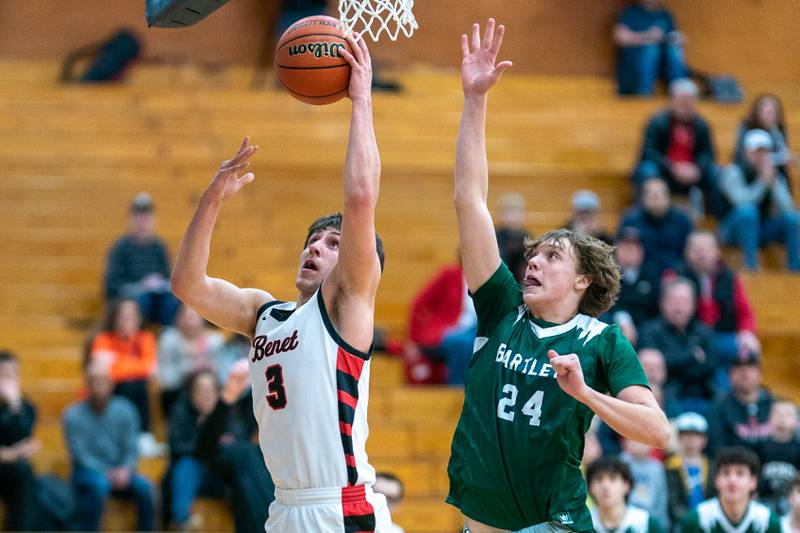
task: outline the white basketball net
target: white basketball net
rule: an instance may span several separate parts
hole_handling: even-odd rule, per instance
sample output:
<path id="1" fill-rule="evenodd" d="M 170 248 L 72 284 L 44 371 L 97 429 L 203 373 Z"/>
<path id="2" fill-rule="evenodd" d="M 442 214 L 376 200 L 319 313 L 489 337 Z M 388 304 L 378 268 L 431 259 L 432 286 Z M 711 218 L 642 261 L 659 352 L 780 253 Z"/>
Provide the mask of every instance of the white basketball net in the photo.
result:
<path id="1" fill-rule="evenodd" d="M 346 28 L 348 34 L 354 31 L 369 35 L 374 41 L 378 41 L 382 33 L 386 33 L 390 40 L 396 40 L 401 31 L 408 38 L 418 26 L 412 12 L 414 0 L 339 0 L 339 7 L 340 19 Z"/>

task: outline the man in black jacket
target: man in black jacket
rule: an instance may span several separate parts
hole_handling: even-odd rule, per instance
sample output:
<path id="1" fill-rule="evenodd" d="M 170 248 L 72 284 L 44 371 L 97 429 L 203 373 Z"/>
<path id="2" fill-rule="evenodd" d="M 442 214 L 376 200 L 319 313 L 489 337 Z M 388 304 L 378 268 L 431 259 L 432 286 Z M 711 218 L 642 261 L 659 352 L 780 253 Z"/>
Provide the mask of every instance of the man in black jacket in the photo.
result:
<path id="1" fill-rule="evenodd" d="M 129 231 L 114 243 L 108 254 L 104 282 L 105 297 L 109 300 L 124 298 L 136 299 L 146 323 L 156 323 L 167 326 L 173 322 L 179 303 L 172 294 L 169 281 L 170 273 L 169 257 L 165 243 L 155 232 L 155 222 L 154 205 L 150 195 L 144 192 L 136 195 L 130 206 Z"/>
<path id="2" fill-rule="evenodd" d="M 670 84 L 670 103 L 668 108 L 652 116 L 646 126 L 639 165 L 632 178 L 638 190 L 647 177 L 660 176 L 666 180 L 673 194 L 688 195 L 692 188 L 697 188 L 708 199 L 713 189 L 715 170 L 715 153 L 709 125 L 697 112 L 698 88 L 692 81 L 687 79 L 677 79 Z"/>
<path id="3" fill-rule="evenodd" d="M 5 531 L 31 531 L 35 523 L 36 510 L 34 486 L 35 478 L 29 460 L 40 447 L 39 442 L 32 438 L 36 415 L 33 405 L 22 396 L 19 385 L 18 362 L 11 352 L 0 350 L 0 494 L 6 505 Z"/>
<path id="4" fill-rule="evenodd" d="M 212 474 L 208 466 L 195 457 L 199 427 L 218 402 L 219 394 L 214 370 L 210 368 L 202 368 L 189 375 L 184 392 L 176 401 L 169 416 L 168 432 L 170 455 L 170 465 L 162 483 L 164 522 L 165 529 L 171 527 L 183 531 L 190 526 L 191 505 L 198 495 L 221 497 L 225 495 L 224 484 Z"/>
<path id="5" fill-rule="evenodd" d="M 622 274 L 618 299 L 614 305 L 607 313 L 607 317 L 620 327 L 623 333 L 634 346 L 638 344 L 639 330 L 645 322 L 657 317 L 659 312 L 658 306 L 659 274 L 652 268 L 644 263 L 645 252 L 638 229 L 634 227 L 622 227 L 616 239 L 615 258 Z"/>
<path id="6" fill-rule="evenodd" d="M 644 348 L 656 348 L 664 354 L 668 375 L 664 391 L 665 410 L 669 416 L 674 416 L 686 411 L 695 411 L 705 415 L 708 411 L 714 394 L 713 381 L 716 365 L 710 346 L 712 330 L 695 319 L 696 295 L 693 285 L 687 279 L 678 277 L 665 283 L 662 288 L 661 301 L 661 309 L 662 317 L 647 323 L 642 329 L 639 347 Z"/>
<path id="7" fill-rule="evenodd" d="M 744 357 L 734 360 L 729 370 L 729 376 L 732 390 L 713 406 L 709 419 L 709 444 L 707 450 L 708 456 L 713 456 L 722 448 L 734 445 L 741 445 L 754 449 L 768 438 L 770 432 L 769 415 L 773 401 L 771 393 L 762 387 L 762 376 L 760 364 L 760 355 L 756 352 L 751 352 Z"/>

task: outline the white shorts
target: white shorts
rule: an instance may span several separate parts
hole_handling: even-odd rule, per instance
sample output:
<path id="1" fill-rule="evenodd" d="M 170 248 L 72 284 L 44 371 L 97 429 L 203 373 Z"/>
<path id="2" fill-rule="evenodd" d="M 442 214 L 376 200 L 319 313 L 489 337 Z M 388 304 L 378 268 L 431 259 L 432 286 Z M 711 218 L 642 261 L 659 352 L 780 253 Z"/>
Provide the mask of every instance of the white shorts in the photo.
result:
<path id="1" fill-rule="evenodd" d="M 362 485 L 342 488 L 325 488 L 290 490 L 275 488 L 275 499 L 269 507 L 269 517 L 265 525 L 265 533 L 384 533 L 390 531 L 391 521 L 386 499 L 383 495 L 374 493 L 370 487 Z"/>

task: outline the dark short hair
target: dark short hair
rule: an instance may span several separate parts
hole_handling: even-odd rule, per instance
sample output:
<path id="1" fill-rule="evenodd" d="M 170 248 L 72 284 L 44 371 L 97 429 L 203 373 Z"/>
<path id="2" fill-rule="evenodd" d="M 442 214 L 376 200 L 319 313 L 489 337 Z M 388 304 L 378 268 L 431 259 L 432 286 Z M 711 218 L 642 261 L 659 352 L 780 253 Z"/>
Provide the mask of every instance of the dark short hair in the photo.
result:
<path id="1" fill-rule="evenodd" d="M 601 474 L 618 475 L 632 488 L 633 486 L 633 477 L 628 465 L 616 456 L 604 455 L 588 465 L 585 475 L 587 486 L 591 484 L 593 479 Z"/>
<path id="2" fill-rule="evenodd" d="M 602 241 L 590 235 L 566 229 L 557 229 L 548 232 L 536 239 L 526 238 L 524 245 L 525 249 L 525 257 L 527 261 L 536 254 L 536 250 L 543 244 L 550 244 L 559 248 L 564 248 L 563 240 L 571 243 L 577 263 L 577 272 L 590 278 L 591 282 L 581 299 L 578 308 L 578 312 L 594 317 L 601 315 L 613 305 L 619 295 L 621 272 L 614 258 L 614 248 Z"/>
<path id="3" fill-rule="evenodd" d="M 0 364 L 5 363 L 17 363 L 17 358 L 15 354 L 9 350 L 4 349 L 0 349 Z"/>
<path id="4" fill-rule="evenodd" d="M 330 214 L 324 215 L 315 220 L 309 227 L 303 246 L 303 248 L 307 247 L 309 241 L 312 235 L 320 231 L 327 229 L 335 229 L 341 231 L 342 221 L 342 213 L 337 212 Z M 385 254 L 382 240 L 376 231 L 376 251 L 379 259 L 381 271 L 384 269 Z"/>
<path id="5" fill-rule="evenodd" d="M 756 453 L 749 449 L 742 446 L 732 446 L 723 448 L 717 453 L 716 459 L 714 465 L 714 475 L 717 476 L 723 467 L 727 466 L 736 465 L 746 466 L 754 477 L 758 477 L 760 469 L 760 461 Z"/>

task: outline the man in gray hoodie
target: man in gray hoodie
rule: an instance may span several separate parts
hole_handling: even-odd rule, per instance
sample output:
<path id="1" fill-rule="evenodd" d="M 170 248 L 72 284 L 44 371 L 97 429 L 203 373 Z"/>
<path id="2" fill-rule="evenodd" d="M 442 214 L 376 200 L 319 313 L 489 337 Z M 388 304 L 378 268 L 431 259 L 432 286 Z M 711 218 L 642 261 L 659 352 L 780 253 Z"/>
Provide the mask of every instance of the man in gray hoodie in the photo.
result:
<path id="1" fill-rule="evenodd" d="M 731 209 L 720 223 L 720 236 L 723 243 L 739 246 L 743 254 L 745 269 L 754 270 L 759 268 L 758 253 L 759 246 L 774 242 L 783 242 L 786 247 L 789 271 L 800 271 L 800 214 L 794 204 L 786 177 L 780 172 L 773 156 L 773 140 L 765 130 L 755 129 L 747 132 L 744 137 L 744 164 L 730 164 L 722 173 L 719 185 L 723 197 L 730 205 Z"/>

